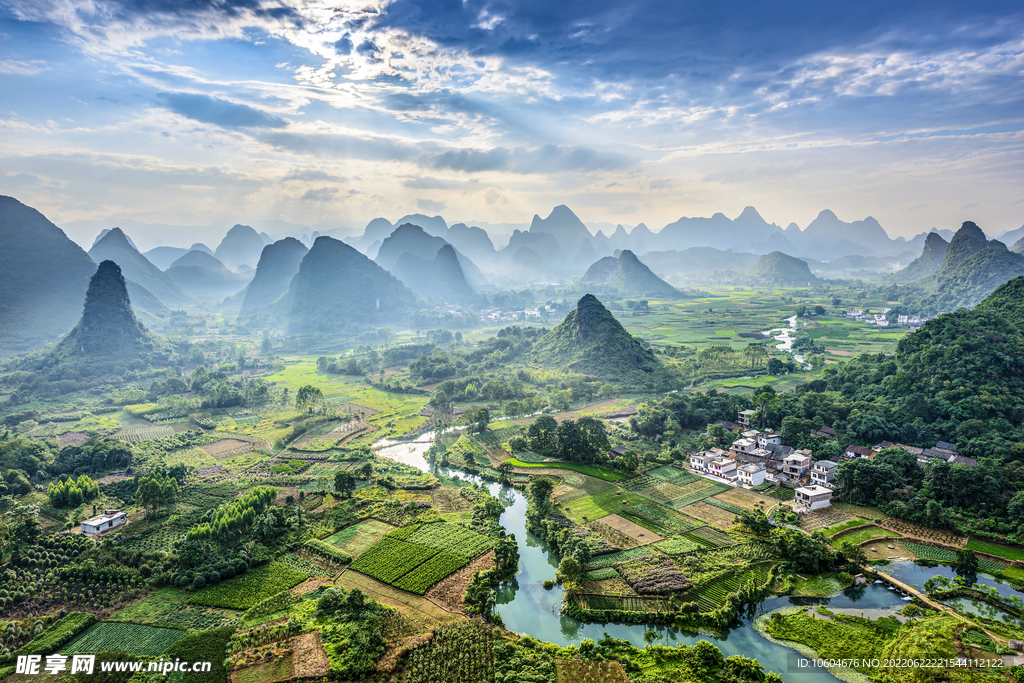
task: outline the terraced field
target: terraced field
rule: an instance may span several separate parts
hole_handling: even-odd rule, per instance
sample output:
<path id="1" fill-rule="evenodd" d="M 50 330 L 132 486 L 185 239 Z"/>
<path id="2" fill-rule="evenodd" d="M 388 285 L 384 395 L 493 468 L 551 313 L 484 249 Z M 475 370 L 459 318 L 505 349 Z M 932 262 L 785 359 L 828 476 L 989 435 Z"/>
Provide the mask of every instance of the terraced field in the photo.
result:
<path id="1" fill-rule="evenodd" d="M 752 579 L 756 585 L 760 586 L 767 582 L 772 563 L 763 563 L 720 579 L 714 580 L 698 589 L 695 593 L 701 612 L 711 612 L 721 607 L 728 595 L 738 590 Z"/>
<path id="2" fill-rule="evenodd" d="M 693 530 L 682 535 L 683 537 L 695 542 L 705 547 L 714 548 L 736 545 L 737 541 L 731 537 L 712 528 L 705 526 Z"/>
<path id="3" fill-rule="evenodd" d="M 956 554 L 954 551 L 941 549 L 901 540 L 897 542 L 918 557 L 943 562 L 952 562 L 956 560 Z M 995 561 L 984 558 L 979 558 L 979 568 L 985 571 L 999 573 L 1006 567 Z"/>

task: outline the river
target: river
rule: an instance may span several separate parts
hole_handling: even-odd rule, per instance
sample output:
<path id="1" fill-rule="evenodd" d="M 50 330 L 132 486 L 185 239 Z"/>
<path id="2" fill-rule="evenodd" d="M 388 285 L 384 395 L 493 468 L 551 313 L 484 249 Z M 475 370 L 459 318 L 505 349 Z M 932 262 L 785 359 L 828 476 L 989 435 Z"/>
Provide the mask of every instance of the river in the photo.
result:
<path id="1" fill-rule="evenodd" d="M 795 315 L 787 319 L 790 328 L 778 328 L 762 332 L 767 336 L 773 336 L 775 340 L 782 343 L 776 344 L 776 348 L 792 355 L 796 361 L 803 363 L 805 359 L 804 354 L 797 354 L 793 352 L 792 347 L 795 339 L 792 335 L 791 330 L 796 330 L 805 325 L 805 323 L 799 323 Z"/>
<path id="2" fill-rule="evenodd" d="M 657 631 L 659 644 L 670 646 L 708 640 L 717 646 L 725 656 L 740 655 L 756 659 L 767 670 L 779 673 L 789 683 L 836 683 L 838 679 L 824 671 L 791 673 L 790 668 L 797 651 L 765 639 L 752 626 L 753 619 L 786 606 L 824 604 L 834 609 L 859 610 L 873 617 L 894 613 L 905 605 L 900 595 L 879 585 L 850 589 L 830 598 L 770 598 L 753 607 L 727 632 L 716 636 L 684 631 L 662 625 L 585 623 L 559 614 L 564 592 L 560 586 L 545 591 L 543 580 L 553 578 L 560 559 L 542 540 L 526 530 L 527 499 L 520 491 L 461 472 L 430 466 L 424 456 L 431 443 L 422 438 L 414 442 L 380 442 L 378 454 L 421 469 L 481 484 L 507 505 L 500 519 L 502 526 L 516 537 L 520 556 L 520 568 L 515 580 L 498 591 L 497 609 L 508 629 L 563 646 L 578 645 L 584 637 L 599 641 L 606 632 L 614 638 L 626 640 L 641 648 L 645 646 L 644 633 L 649 630 Z"/>

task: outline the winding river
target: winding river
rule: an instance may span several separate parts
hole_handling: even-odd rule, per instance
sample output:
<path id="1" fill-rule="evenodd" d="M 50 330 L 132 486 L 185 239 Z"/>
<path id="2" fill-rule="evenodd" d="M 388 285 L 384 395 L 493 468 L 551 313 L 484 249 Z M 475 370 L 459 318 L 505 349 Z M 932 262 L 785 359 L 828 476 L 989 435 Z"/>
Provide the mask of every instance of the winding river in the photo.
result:
<path id="1" fill-rule="evenodd" d="M 798 655 L 795 650 L 766 639 L 753 628 L 752 622 L 760 616 L 788 606 L 826 604 L 832 609 L 846 609 L 873 617 L 894 613 L 905 605 L 899 595 L 878 585 L 850 589 L 829 598 L 804 598 L 774 597 L 752 606 L 735 627 L 720 635 L 700 634 L 662 625 L 585 623 L 559 614 L 563 593 L 560 586 L 545 591 L 543 580 L 553 578 L 560 559 L 543 541 L 526 530 L 527 498 L 519 491 L 462 472 L 430 466 L 424 457 L 430 446 L 430 439 L 422 437 L 415 442 L 379 444 L 378 454 L 421 469 L 481 484 L 507 505 L 499 521 L 517 539 L 520 556 L 520 570 L 515 580 L 498 591 L 497 609 L 508 629 L 563 646 L 578 645 L 584 637 L 598 641 L 606 633 L 615 638 L 626 640 L 641 648 L 645 646 L 644 633 L 653 629 L 658 635 L 658 643 L 669 646 L 707 640 L 716 645 L 725 656 L 740 655 L 757 659 L 766 669 L 780 674 L 790 683 L 834 683 L 840 680 L 823 671 L 793 673 L 793 661 Z"/>

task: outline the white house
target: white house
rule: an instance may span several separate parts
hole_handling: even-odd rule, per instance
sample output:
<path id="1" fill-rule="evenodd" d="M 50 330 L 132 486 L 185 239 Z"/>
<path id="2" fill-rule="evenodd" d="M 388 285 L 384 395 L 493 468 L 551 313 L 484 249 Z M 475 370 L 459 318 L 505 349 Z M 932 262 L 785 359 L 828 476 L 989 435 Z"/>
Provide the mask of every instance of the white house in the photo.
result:
<path id="1" fill-rule="evenodd" d="M 735 461 L 725 457 L 720 457 L 712 460 L 708 463 L 709 473 L 715 476 L 730 480 L 736 478 L 737 465 Z"/>
<path id="2" fill-rule="evenodd" d="M 781 435 L 771 431 L 760 433 L 756 436 L 756 440 L 758 448 L 765 449 L 769 444 L 776 445 L 781 445 Z"/>
<path id="3" fill-rule="evenodd" d="M 125 524 L 127 520 L 126 513 L 116 509 L 106 509 L 103 514 L 92 517 L 81 522 L 81 530 L 83 533 L 94 534 Z"/>
<path id="4" fill-rule="evenodd" d="M 847 310 L 846 317 L 857 318 L 863 316 L 863 310 L 858 309 Z"/>
<path id="5" fill-rule="evenodd" d="M 830 507 L 830 503 L 833 492 L 829 489 L 816 485 L 811 485 L 795 489 L 794 503 L 798 506 L 809 508 L 811 510 L 818 510 Z"/>
<path id="6" fill-rule="evenodd" d="M 731 446 L 730 450 L 737 453 L 750 453 L 758 447 L 755 440 L 748 438 L 737 439 Z"/>
<path id="7" fill-rule="evenodd" d="M 766 468 L 762 465 L 752 463 L 748 463 L 737 468 L 737 474 L 740 482 L 746 486 L 751 487 L 755 487 L 764 483 L 766 474 Z"/>
<path id="8" fill-rule="evenodd" d="M 799 451 L 794 452 L 783 459 L 783 465 L 782 469 L 783 473 L 794 480 L 799 480 L 807 473 L 810 468 L 812 461 L 811 456 Z"/>
<path id="9" fill-rule="evenodd" d="M 707 473 L 708 471 L 708 462 L 714 457 L 710 454 L 704 451 L 696 453 L 690 455 L 690 468 L 695 471 Z"/>
<path id="10" fill-rule="evenodd" d="M 811 470 L 810 475 L 811 483 L 818 486 L 830 488 L 834 485 L 835 479 L 835 473 L 838 465 L 836 462 L 828 460 L 821 460 L 815 462 Z"/>

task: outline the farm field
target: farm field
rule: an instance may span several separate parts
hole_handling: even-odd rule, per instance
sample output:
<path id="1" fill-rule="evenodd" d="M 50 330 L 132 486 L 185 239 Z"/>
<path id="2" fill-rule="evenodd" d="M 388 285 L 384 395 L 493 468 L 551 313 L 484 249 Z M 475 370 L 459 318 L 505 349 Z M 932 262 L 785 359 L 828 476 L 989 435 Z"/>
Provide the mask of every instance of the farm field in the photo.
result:
<path id="1" fill-rule="evenodd" d="M 733 510 L 723 509 L 702 501 L 693 503 L 684 507 L 682 511 L 695 518 L 722 529 L 727 529 L 734 526 L 734 522 L 737 512 Z"/>
<path id="2" fill-rule="evenodd" d="M 422 628 L 429 629 L 441 624 L 447 624 L 464 621 L 466 617 L 445 610 L 425 598 L 397 589 L 358 572 L 348 570 L 339 577 L 335 584 L 350 590 L 358 588 L 380 602 L 395 608 Z"/>
<path id="3" fill-rule="evenodd" d="M 134 624 L 114 622 L 104 622 L 95 625 L 80 635 L 62 649 L 69 653 L 91 653 L 120 650 L 138 656 L 155 657 L 161 654 L 185 635 L 185 631 Z"/>
<path id="4" fill-rule="evenodd" d="M 232 623 L 238 613 L 232 610 L 216 609 L 188 603 L 189 593 L 170 587 L 160 589 L 146 597 L 114 613 L 109 617 L 110 621 L 117 621 L 151 625 L 180 629 L 208 629 Z"/>
<path id="5" fill-rule="evenodd" d="M 616 484 L 592 477 L 573 473 L 562 477 L 561 483 L 553 490 L 554 503 L 561 504 L 569 503 L 579 499 L 615 488 Z"/>
<path id="6" fill-rule="evenodd" d="M 351 564 L 350 569 L 360 572 L 385 583 L 392 584 L 399 578 L 435 555 L 438 551 L 425 547 L 386 537 L 364 552 Z"/>
<path id="7" fill-rule="evenodd" d="M 746 510 L 763 509 L 768 509 L 778 502 L 757 492 L 735 487 L 730 487 L 730 489 L 717 494 L 712 497 L 715 500 L 735 506 Z"/>
<path id="8" fill-rule="evenodd" d="M 368 519 L 347 527 L 324 539 L 328 543 L 337 546 L 355 558 L 364 551 L 397 527 L 375 519 Z"/>
<path id="9" fill-rule="evenodd" d="M 307 579 L 306 575 L 276 562 L 272 562 L 249 570 L 245 574 L 212 586 L 202 589 L 193 595 L 188 602 L 192 604 L 243 610 L 249 608 L 264 599 L 298 584 Z"/>
<path id="10" fill-rule="evenodd" d="M 954 562 L 956 559 L 956 552 L 949 550 L 945 550 L 901 540 L 899 543 L 911 552 L 921 558 L 945 562 Z M 998 562 L 984 558 L 979 558 L 978 563 L 979 568 L 985 571 L 998 573 L 1003 570 L 1004 565 Z"/>
<path id="11" fill-rule="evenodd" d="M 614 513 L 593 521 L 588 524 L 592 529 L 594 525 L 600 524 L 608 526 L 615 531 L 628 537 L 637 544 L 644 545 L 657 542 L 663 540 L 663 537 L 640 525 L 639 525 Z"/>
<path id="12" fill-rule="evenodd" d="M 648 500 L 636 494 L 623 490 L 617 495 L 614 490 L 609 490 L 573 501 L 562 508 L 563 514 L 578 524 L 582 524 L 589 520 L 599 519 L 609 514 L 618 514 L 634 506 L 648 502 Z"/>
<path id="13" fill-rule="evenodd" d="M 628 679 L 620 663 L 616 661 L 602 661 L 567 659 L 555 659 L 557 683 L 575 683 L 585 681 L 589 683 L 628 683 Z"/>
<path id="14" fill-rule="evenodd" d="M 877 539 L 898 537 L 897 533 L 878 527 L 866 527 L 868 528 L 858 529 L 842 533 L 832 539 L 832 544 L 836 546 L 844 542 L 858 544 Z"/>
<path id="15" fill-rule="evenodd" d="M 537 463 L 525 462 L 512 457 L 504 460 L 519 468 L 540 468 L 556 473 L 561 470 L 571 471 L 611 482 L 616 482 L 626 478 L 624 474 L 615 470 L 598 466 L 563 462 Z"/>
<path id="16" fill-rule="evenodd" d="M 1011 561 L 1015 560 L 1020 561 L 1024 561 L 1024 548 L 1017 548 L 979 540 L 972 538 L 968 542 L 966 547 L 971 550 L 982 552 L 1000 557 Z"/>
<path id="17" fill-rule="evenodd" d="M 493 544 L 489 538 L 460 526 L 443 522 L 422 525 L 410 535 L 403 537 L 405 541 L 440 551 L 456 554 L 469 560 L 473 559 L 490 549 Z"/>

